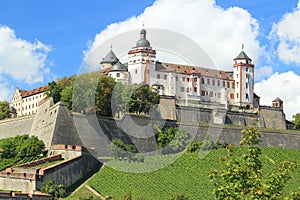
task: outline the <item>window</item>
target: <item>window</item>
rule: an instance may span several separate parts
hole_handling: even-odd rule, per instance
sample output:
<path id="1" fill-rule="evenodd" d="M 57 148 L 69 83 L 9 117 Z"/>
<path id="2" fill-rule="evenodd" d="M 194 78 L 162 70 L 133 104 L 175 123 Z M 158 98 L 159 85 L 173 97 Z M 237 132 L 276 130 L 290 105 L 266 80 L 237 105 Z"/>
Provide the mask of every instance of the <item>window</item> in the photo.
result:
<path id="1" fill-rule="evenodd" d="M 250 98 L 249 97 L 248 93 L 247 95 L 246 93 L 246 99 Z"/>
<path id="2" fill-rule="evenodd" d="M 184 87 L 180 87 L 180 91 L 183 92 L 184 92 Z"/>
<path id="3" fill-rule="evenodd" d="M 235 87 L 235 83 L 233 81 L 232 86 L 233 90 Z"/>
<path id="4" fill-rule="evenodd" d="M 191 81 L 189 80 L 191 79 L 187 78 L 187 82 Z"/>
<path id="5" fill-rule="evenodd" d="M 167 80 L 167 75 L 164 75 L 164 80 Z"/>
<path id="6" fill-rule="evenodd" d="M 215 86 L 215 79 L 212 80 L 212 85 Z"/>
<path id="7" fill-rule="evenodd" d="M 227 88 L 230 88 L 230 82 L 227 82 Z"/>
<path id="8" fill-rule="evenodd" d="M 210 85 L 210 79 L 207 79 L 207 84 Z"/>
<path id="9" fill-rule="evenodd" d="M 194 82 L 197 82 L 197 78 L 194 78 Z"/>
<path id="10" fill-rule="evenodd" d="M 225 81 L 223 81 L 223 87 L 225 87 Z"/>
<path id="11" fill-rule="evenodd" d="M 232 99 L 234 99 L 234 94 L 232 92 L 230 95 L 231 100 Z"/>
<path id="12" fill-rule="evenodd" d="M 157 79 L 160 79 L 160 74 L 157 74 Z"/>
<path id="13" fill-rule="evenodd" d="M 239 82 L 237 82 L 237 86 L 235 87 L 239 88 Z"/>
<path id="14" fill-rule="evenodd" d="M 237 93 L 236 97 L 239 98 L 239 93 Z"/>
<path id="15" fill-rule="evenodd" d="M 246 74 L 246 78 L 248 78 L 248 74 Z"/>
<path id="16" fill-rule="evenodd" d="M 217 81 L 217 86 L 220 86 L 220 80 Z"/>
<path id="17" fill-rule="evenodd" d="M 205 84 L 204 78 L 201 78 L 201 84 Z"/>
<path id="18" fill-rule="evenodd" d="M 202 90 L 201 92 L 201 96 L 205 96 L 205 91 Z"/>
<path id="19" fill-rule="evenodd" d="M 248 88 L 248 83 L 246 81 L 246 88 Z"/>
<path id="20" fill-rule="evenodd" d="M 239 78 L 239 74 L 236 74 L 236 78 L 238 79 Z"/>
<path id="21" fill-rule="evenodd" d="M 246 72 L 250 71 L 248 70 L 250 69 L 246 68 Z"/>
<path id="22" fill-rule="evenodd" d="M 32 104 L 32 108 L 34 108 L 34 104 Z"/>
<path id="23" fill-rule="evenodd" d="M 120 73 L 117 73 L 116 77 L 120 77 Z"/>
<path id="24" fill-rule="evenodd" d="M 182 77 L 182 82 L 185 82 L 185 77 Z"/>
<path id="25" fill-rule="evenodd" d="M 189 92 L 189 87 L 187 87 L 187 92 Z"/>
<path id="26" fill-rule="evenodd" d="M 178 81 L 178 76 L 176 76 L 176 81 Z"/>
<path id="27" fill-rule="evenodd" d="M 194 92 L 197 92 L 197 87 L 194 87 Z"/>

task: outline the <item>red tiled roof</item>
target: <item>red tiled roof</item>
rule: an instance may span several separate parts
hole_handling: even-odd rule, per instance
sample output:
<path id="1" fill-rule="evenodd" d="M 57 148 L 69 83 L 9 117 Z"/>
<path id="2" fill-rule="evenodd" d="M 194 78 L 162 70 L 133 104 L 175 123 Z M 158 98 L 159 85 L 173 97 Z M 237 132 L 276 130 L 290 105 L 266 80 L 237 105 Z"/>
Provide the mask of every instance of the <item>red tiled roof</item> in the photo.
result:
<path id="1" fill-rule="evenodd" d="M 33 89 L 28 91 L 24 90 L 19 90 L 21 94 L 22 98 L 30 96 L 44 92 L 48 87 L 48 85 L 44 85 L 46 86 L 42 86 L 38 88 Z"/>
<path id="2" fill-rule="evenodd" d="M 206 68 L 194 66 L 185 65 L 168 63 L 158 63 L 160 62 L 156 63 L 156 71 L 167 72 L 175 72 L 181 74 L 185 74 L 189 75 L 194 74 L 200 75 L 206 77 L 218 78 L 220 79 L 233 80 L 233 76 L 232 78 L 226 71 L 216 69 Z"/>

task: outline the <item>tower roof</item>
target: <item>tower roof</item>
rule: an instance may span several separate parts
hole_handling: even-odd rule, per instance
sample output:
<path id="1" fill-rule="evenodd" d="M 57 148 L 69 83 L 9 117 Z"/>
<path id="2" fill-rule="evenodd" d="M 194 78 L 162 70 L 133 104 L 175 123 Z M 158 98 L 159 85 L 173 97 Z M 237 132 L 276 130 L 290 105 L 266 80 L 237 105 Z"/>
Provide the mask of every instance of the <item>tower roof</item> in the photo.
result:
<path id="1" fill-rule="evenodd" d="M 242 50 L 239 54 L 235 59 L 246 59 L 251 60 L 243 50 Z"/>
<path id="2" fill-rule="evenodd" d="M 140 40 L 137 41 L 136 46 L 137 47 L 150 47 L 150 43 L 146 38 L 146 30 L 144 29 L 143 28 L 140 32 Z"/>
<path id="3" fill-rule="evenodd" d="M 271 102 L 284 102 L 278 97 Z"/>
<path id="4" fill-rule="evenodd" d="M 127 71 L 127 69 L 125 65 L 120 62 L 119 62 L 115 64 L 111 67 L 110 71 Z"/>
<path id="5" fill-rule="evenodd" d="M 100 64 L 105 63 L 117 63 L 119 60 L 112 50 L 111 49 L 108 53 L 103 59 L 100 63 Z"/>

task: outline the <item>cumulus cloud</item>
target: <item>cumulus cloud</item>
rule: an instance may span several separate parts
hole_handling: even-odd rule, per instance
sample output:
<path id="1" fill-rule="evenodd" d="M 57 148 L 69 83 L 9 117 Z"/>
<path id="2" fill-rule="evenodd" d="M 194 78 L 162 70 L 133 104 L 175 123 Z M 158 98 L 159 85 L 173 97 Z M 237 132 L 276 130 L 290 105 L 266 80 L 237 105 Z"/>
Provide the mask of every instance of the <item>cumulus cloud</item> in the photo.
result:
<path id="1" fill-rule="evenodd" d="M 277 49 L 278 56 L 283 62 L 288 64 L 293 63 L 300 64 L 300 28 L 298 24 L 299 24 L 300 14 L 300 2 L 299 0 L 298 6 L 293 12 L 285 14 L 282 18 L 278 23 L 273 25 L 272 31 L 271 33 L 271 37 L 279 41 L 279 43 Z"/>
<path id="2" fill-rule="evenodd" d="M 249 12 L 241 8 L 235 7 L 224 9 L 216 5 L 215 0 L 157 0 L 153 5 L 147 8 L 138 16 L 134 16 L 124 21 L 111 24 L 104 30 L 97 34 L 85 53 L 85 57 L 89 56 L 91 52 L 108 39 L 118 34 L 131 30 L 141 28 L 144 21 L 145 23 L 145 28 L 155 28 L 166 29 L 178 32 L 185 35 L 193 40 L 203 48 L 211 58 L 217 67 L 223 69 L 232 69 L 232 60 L 240 52 L 242 43 L 245 43 L 245 50 L 252 59 L 256 63 L 263 50 L 260 47 L 257 39 L 259 27 L 257 20 L 252 17 Z M 136 35 L 136 40 L 130 41 L 133 47 L 140 35 Z M 93 64 L 98 64 L 101 58 L 98 58 Z M 162 60 L 169 62 L 168 60 Z"/>
<path id="3" fill-rule="evenodd" d="M 49 75 L 50 71 L 45 65 L 47 57 L 47 53 L 50 51 L 50 47 L 44 44 L 37 40 L 30 42 L 16 37 L 15 31 L 6 26 L 0 26 L 0 81 L 1 85 L 0 90 L 1 90 L 0 95 L 1 100 L 5 99 L 8 100 L 9 95 L 11 92 L 8 88 L 9 80 L 24 82 L 30 84 L 43 81 L 45 76 Z"/>
<path id="4" fill-rule="evenodd" d="M 265 78 L 267 78 L 272 74 L 273 70 L 274 69 L 270 66 L 261 66 L 263 67 L 256 68 L 255 71 L 255 79 L 256 81 L 260 81 Z"/>
<path id="5" fill-rule="evenodd" d="M 267 79 L 255 84 L 255 93 L 261 97 L 261 105 L 267 105 L 271 106 L 272 101 L 277 97 L 281 98 L 284 103 L 284 110 L 287 119 L 292 119 L 292 115 L 297 114 L 295 113 L 300 113 L 300 92 L 299 88 L 300 76 L 291 71 L 279 74 L 281 73 L 277 72 L 272 75 Z"/>

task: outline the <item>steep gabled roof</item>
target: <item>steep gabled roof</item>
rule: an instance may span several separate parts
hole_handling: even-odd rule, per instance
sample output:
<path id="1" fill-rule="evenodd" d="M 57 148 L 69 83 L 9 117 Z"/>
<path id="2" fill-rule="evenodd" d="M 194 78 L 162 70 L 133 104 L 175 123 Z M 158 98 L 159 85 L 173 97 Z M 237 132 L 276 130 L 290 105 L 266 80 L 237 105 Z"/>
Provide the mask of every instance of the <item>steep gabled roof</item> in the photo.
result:
<path id="1" fill-rule="evenodd" d="M 105 63 L 117 63 L 119 60 L 112 50 L 111 49 L 108 53 L 103 59 L 100 63 L 100 64 Z"/>

